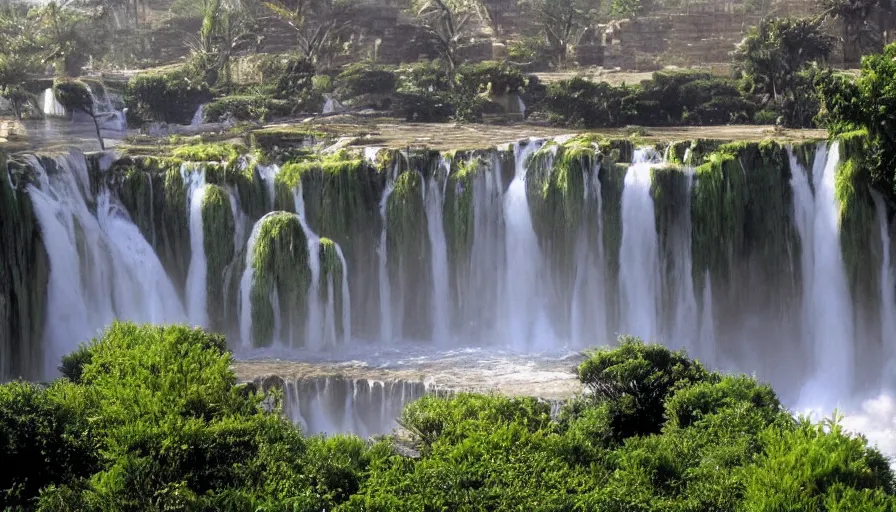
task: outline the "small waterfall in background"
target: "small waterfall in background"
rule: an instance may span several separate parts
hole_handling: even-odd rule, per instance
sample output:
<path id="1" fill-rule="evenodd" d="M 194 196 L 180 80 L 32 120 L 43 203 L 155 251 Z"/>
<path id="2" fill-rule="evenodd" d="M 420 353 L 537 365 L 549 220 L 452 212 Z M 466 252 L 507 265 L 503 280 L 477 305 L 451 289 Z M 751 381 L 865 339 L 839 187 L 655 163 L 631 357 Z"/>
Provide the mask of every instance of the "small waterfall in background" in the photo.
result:
<path id="1" fill-rule="evenodd" d="M 204 118 L 205 104 L 200 104 L 191 120 L 190 126 L 199 126 L 204 124 Z"/>
<path id="2" fill-rule="evenodd" d="M 68 113 L 64 107 L 56 100 L 55 95 L 52 88 L 46 88 L 41 95 L 41 103 L 43 114 L 48 117 L 52 117 L 63 118 L 68 117 Z"/>
<path id="3" fill-rule="evenodd" d="M 285 413 L 292 421 L 299 425 L 306 434 L 334 434 L 352 432 L 364 437 L 387 434 L 397 426 L 397 419 L 406 404 L 423 396 L 427 390 L 423 382 L 389 381 L 384 382 L 364 379 L 352 379 L 333 377 L 323 377 L 288 381 L 284 385 L 285 396 L 284 405 Z"/>
<path id="4" fill-rule="evenodd" d="M 636 150 L 633 163 L 626 173 L 622 199 L 622 239 L 620 253 L 620 270 L 619 274 L 621 321 L 621 331 L 648 340 L 657 340 L 660 333 L 658 322 L 660 302 L 659 252 L 653 200 L 650 193 L 652 168 L 658 163 L 659 158 L 655 153 L 647 150 Z"/>
<path id="5" fill-rule="evenodd" d="M 826 155 L 824 149 L 819 149 L 811 175 L 791 156 L 792 178 L 796 223 L 803 249 L 802 269 L 803 295 L 803 342 L 811 351 L 811 374 L 801 393 L 800 403 L 829 407 L 850 396 L 852 384 L 852 366 L 854 355 L 851 340 L 853 336 L 851 300 L 840 245 L 839 220 L 839 206 L 835 192 L 835 178 L 839 162 L 839 145 L 835 142 Z"/>

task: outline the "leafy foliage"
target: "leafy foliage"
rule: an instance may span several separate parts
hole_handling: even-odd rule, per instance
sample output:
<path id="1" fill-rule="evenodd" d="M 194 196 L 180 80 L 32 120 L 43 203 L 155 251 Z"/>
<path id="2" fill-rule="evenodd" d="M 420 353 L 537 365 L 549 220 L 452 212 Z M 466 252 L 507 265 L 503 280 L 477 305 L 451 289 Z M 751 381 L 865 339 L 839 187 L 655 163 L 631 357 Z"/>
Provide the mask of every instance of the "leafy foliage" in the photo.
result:
<path id="1" fill-rule="evenodd" d="M 800 75 L 810 64 L 824 62 L 833 48 L 833 39 L 821 30 L 819 19 L 774 18 L 761 21 L 759 26 L 751 29 L 734 54 L 736 69 L 741 74 L 745 90 L 748 94 L 760 96 L 762 103 L 774 103 L 784 116 L 784 123 L 790 126 L 803 126 L 800 122 L 806 120 L 800 109 L 800 95 L 815 88 L 813 83 L 806 87 L 805 75 Z"/>
<path id="2" fill-rule="evenodd" d="M 272 13 L 288 24 L 294 31 L 299 52 L 310 63 L 323 68 L 328 67 L 335 56 L 341 52 L 343 43 L 350 38 L 354 23 L 355 7 L 348 1 L 304 0 L 272 0 L 264 2 L 265 7 Z"/>
<path id="3" fill-rule="evenodd" d="M 855 81 L 850 77 L 829 75 L 819 85 L 822 107 L 819 117 L 835 135 L 855 130 L 866 130 L 869 144 L 863 153 L 864 166 L 869 170 L 871 185 L 892 200 L 896 198 L 896 122 L 894 118 L 894 107 L 896 100 L 896 45 L 887 45 L 882 54 L 866 56 L 862 61 L 862 73 Z"/>
<path id="4" fill-rule="evenodd" d="M 448 68 L 452 73 L 461 63 L 460 52 L 472 38 L 476 20 L 487 20 L 488 12 L 485 8 L 482 0 L 412 0 L 409 12 L 421 27 L 425 30 L 436 50 Z"/>
<path id="5" fill-rule="evenodd" d="M 636 86 L 613 86 L 604 82 L 594 82 L 579 77 L 550 84 L 542 107 L 553 121 L 564 124 L 581 125 L 588 127 L 617 127 L 629 125 L 653 126 L 726 124 L 749 122 L 758 108 L 751 97 L 742 95 L 736 81 L 700 72 L 656 72 L 652 78 Z"/>

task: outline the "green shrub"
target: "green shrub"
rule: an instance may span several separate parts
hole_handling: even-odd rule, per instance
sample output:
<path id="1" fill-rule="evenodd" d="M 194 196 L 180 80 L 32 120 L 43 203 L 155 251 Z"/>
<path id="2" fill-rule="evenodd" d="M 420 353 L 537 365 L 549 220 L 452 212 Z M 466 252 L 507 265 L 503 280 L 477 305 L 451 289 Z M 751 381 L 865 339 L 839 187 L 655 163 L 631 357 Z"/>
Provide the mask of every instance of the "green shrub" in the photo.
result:
<path id="1" fill-rule="evenodd" d="M 621 438 L 659 432 L 664 423 L 666 398 L 678 389 L 710 379 L 710 374 L 699 363 L 688 359 L 683 352 L 673 352 L 659 345 L 645 345 L 635 338 L 621 335 L 618 348 L 595 350 L 578 368 L 579 379 L 590 391 L 590 399 L 597 403 L 611 404 L 614 408 L 613 431 Z"/>
<path id="2" fill-rule="evenodd" d="M 500 95 L 521 92 L 526 83 L 526 79 L 518 67 L 503 61 L 487 61 L 479 63 L 461 66 L 457 71 L 457 80 L 460 88 L 475 94 L 488 92 Z"/>
<path id="3" fill-rule="evenodd" d="M 27 506 L 44 486 L 61 484 L 91 475 L 98 467 L 100 454 L 96 450 L 94 431 L 89 422 L 88 395 L 67 381 L 60 381 L 47 388 L 34 384 L 15 382 L 0 386 L 0 496 L 0 502 L 5 506 Z"/>
<path id="4" fill-rule="evenodd" d="M 267 92 L 276 98 L 301 103 L 308 100 L 312 90 L 316 70 L 313 64 L 302 56 L 297 54 L 284 57 L 278 56 L 269 57 L 262 62 L 261 69 L 264 84 Z"/>
<path id="5" fill-rule="evenodd" d="M 352 436 L 306 437 L 280 414 L 281 392 L 271 392 L 272 413 L 252 386 L 238 386 L 224 337 L 183 326 L 156 326 L 115 323 L 98 338 L 63 360 L 66 377 L 46 387 L 17 382 L 0 385 L 0 503 L 14 510 L 70 511 L 79 510 L 244 510 L 309 511 L 532 510 L 671 511 L 894 510 L 894 477 L 886 459 L 861 437 L 849 436 L 835 420 L 812 425 L 784 412 L 771 388 L 748 377 L 711 374 L 681 353 L 622 336 L 619 347 L 592 352 L 577 371 L 588 392 L 570 401 L 553 421 L 550 404 L 536 399 L 462 393 L 449 397 L 426 396 L 406 406 L 399 421 L 406 430 L 373 443 Z"/>
<path id="6" fill-rule="evenodd" d="M 205 122 L 218 122 L 229 116 L 236 121 L 266 121 L 274 118 L 287 117 L 292 114 L 297 105 L 284 100 L 278 100 L 265 96 L 258 95 L 254 96 L 228 96 L 214 100 L 206 105 L 203 113 Z"/>
<path id="7" fill-rule="evenodd" d="M 346 100 L 365 95 L 390 95 L 395 92 L 397 84 L 397 78 L 394 72 L 383 67 L 361 63 L 357 63 L 348 67 L 335 78 L 335 92 L 338 97 Z"/>
<path id="8" fill-rule="evenodd" d="M 211 93 L 207 84 L 189 74 L 183 69 L 162 73 L 145 73 L 136 75 L 131 79 L 125 92 L 125 103 L 129 109 L 128 116 L 129 123 L 138 124 L 154 121 L 181 124 L 189 124 L 199 106 L 211 99 Z"/>

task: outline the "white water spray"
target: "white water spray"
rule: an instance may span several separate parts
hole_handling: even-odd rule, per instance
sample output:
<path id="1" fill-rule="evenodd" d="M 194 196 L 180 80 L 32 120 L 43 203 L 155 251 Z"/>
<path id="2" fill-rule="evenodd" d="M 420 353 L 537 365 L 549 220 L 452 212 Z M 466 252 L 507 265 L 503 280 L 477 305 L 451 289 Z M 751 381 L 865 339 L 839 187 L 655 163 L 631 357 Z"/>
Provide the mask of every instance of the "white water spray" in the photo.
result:
<path id="1" fill-rule="evenodd" d="M 444 188 L 447 183 L 447 176 L 450 171 L 450 163 L 443 158 L 440 162 L 436 174 L 428 179 L 425 190 L 425 208 L 427 220 L 428 233 L 432 256 L 432 263 L 431 267 L 433 284 L 432 297 L 433 340 L 438 344 L 446 344 L 450 336 L 451 315 L 450 300 L 448 258 L 448 251 L 443 220 L 444 196 Z"/>
<path id="2" fill-rule="evenodd" d="M 532 222 L 526 188 L 526 173 L 531 155 L 543 146 L 543 141 L 531 139 L 515 145 L 515 175 L 504 198 L 506 262 L 503 305 L 504 315 L 502 323 L 506 330 L 505 342 L 517 350 L 537 350 L 547 348 L 553 338 L 542 304 L 542 290 L 538 284 L 541 273 L 541 255 L 537 237 Z"/>
<path id="3" fill-rule="evenodd" d="M 829 408 L 837 405 L 839 401 L 851 397 L 854 355 L 853 346 L 852 306 L 841 251 L 839 235 L 839 205 L 835 193 L 835 177 L 839 163 L 839 145 L 835 142 L 827 155 L 823 146 L 819 146 L 812 171 L 814 198 L 807 171 L 791 154 L 792 180 L 796 221 L 802 244 L 803 319 L 802 332 L 804 345 L 812 351 L 811 377 L 800 392 L 800 403 L 807 407 Z"/>
<path id="4" fill-rule="evenodd" d="M 653 199 L 650 195 L 652 162 L 650 154 L 645 150 L 636 150 L 634 159 L 625 176 L 622 198 L 622 239 L 620 253 L 619 285 L 620 289 L 621 332 L 641 337 L 646 341 L 655 341 L 659 335 L 660 280 L 658 243 Z"/>
<path id="5" fill-rule="evenodd" d="M 186 164 L 182 165 L 181 174 L 185 184 L 188 188 L 187 196 L 189 201 L 186 207 L 189 213 L 190 231 L 191 259 L 189 267 L 186 288 L 188 314 L 191 324 L 205 328 L 209 327 L 209 318 L 207 309 L 207 261 L 204 245 L 204 230 L 202 214 L 202 209 L 206 191 L 205 174 L 204 169 L 195 169 Z"/>

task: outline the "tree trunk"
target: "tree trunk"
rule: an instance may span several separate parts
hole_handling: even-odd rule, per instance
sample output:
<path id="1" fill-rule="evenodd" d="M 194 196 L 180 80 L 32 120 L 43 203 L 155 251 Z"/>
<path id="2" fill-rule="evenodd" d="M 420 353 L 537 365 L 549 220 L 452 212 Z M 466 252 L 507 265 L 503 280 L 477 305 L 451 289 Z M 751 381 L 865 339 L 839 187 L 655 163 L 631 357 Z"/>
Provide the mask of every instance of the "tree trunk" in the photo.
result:
<path id="1" fill-rule="evenodd" d="M 93 121 L 95 126 L 96 133 L 100 147 L 100 149 L 104 151 L 106 149 L 104 143 L 99 124 L 98 120 L 95 116 L 91 115 Z"/>

